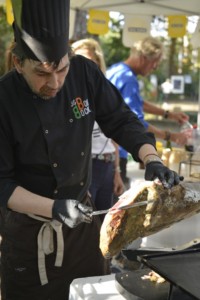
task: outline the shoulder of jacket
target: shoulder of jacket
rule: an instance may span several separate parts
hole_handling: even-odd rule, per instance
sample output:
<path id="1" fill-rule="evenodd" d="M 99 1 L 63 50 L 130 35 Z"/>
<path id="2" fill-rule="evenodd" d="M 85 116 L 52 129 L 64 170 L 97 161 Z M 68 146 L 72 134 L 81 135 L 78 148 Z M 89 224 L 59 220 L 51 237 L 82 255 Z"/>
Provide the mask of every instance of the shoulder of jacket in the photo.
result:
<path id="1" fill-rule="evenodd" d="M 15 72 L 17 71 L 13 70 L 11 71 L 7 73 L 6 73 L 0 77 L 0 82 L 3 83 L 1 82 L 6 82 L 8 80 L 12 79 L 14 75 L 14 71 Z"/>

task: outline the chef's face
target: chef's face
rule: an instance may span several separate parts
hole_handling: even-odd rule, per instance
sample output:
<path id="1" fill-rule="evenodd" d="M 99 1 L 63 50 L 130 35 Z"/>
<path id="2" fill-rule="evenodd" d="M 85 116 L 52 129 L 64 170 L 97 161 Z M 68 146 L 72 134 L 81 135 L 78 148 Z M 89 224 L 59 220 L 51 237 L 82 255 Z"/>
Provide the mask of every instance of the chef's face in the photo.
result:
<path id="1" fill-rule="evenodd" d="M 57 66 L 52 63 L 40 63 L 42 62 L 26 59 L 22 63 L 18 62 L 15 62 L 15 66 L 18 72 L 22 74 L 31 89 L 35 94 L 44 99 L 47 100 L 55 97 L 62 87 L 64 83 L 65 78 L 69 70 L 69 66 L 70 64 L 68 55 L 66 54 L 61 60 Z"/>

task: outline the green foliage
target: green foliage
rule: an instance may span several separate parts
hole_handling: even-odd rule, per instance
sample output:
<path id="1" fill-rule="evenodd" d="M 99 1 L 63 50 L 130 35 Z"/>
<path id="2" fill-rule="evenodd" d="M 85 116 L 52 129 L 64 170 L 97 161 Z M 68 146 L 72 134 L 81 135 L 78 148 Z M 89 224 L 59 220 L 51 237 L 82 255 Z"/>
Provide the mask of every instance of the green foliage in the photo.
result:
<path id="1" fill-rule="evenodd" d="M 161 104 L 163 100 L 163 95 L 161 91 L 160 86 L 166 79 L 171 77 L 171 75 L 190 75 L 192 79 L 192 84 L 185 84 L 185 92 L 184 97 L 192 101 L 197 100 L 198 96 L 198 83 L 199 73 L 197 68 L 198 67 L 194 68 L 194 55 L 192 47 L 190 43 L 190 36 L 188 33 L 188 38 L 189 44 L 184 47 L 183 38 L 160 37 L 162 42 L 164 46 L 164 57 L 158 69 L 153 72 L 157 77 L 158 84 L 157 95 L 156 95 L 151 83 L 149 81 L 149 77 L 139 79 L 144 83 L 144 88 L 141 92 L 144 98 L 151 101 L 157 101 Z M 103 36 L 99 36 L 99 40 L 104 53 L 107 67 L 117 62 L 125 60 L 129 54 L 129 48 L 125 47 L 122 42 L 122 36 L 123 26 L 124 20 L 121 14 L 117 20 L 111 19 L 109 32 Z M 171 94 L 170 99 L 174 100 L 178 100 L 183 95 Z"/>
<path id="2" fill-rule="evenodd" d="M 6 50 L 8 47 L 13 37 L 12 28 L 7 22 L 6 18 L 6 14 L 4 6 L 0 6 L 0 58 L 1 56 L 0 65 L 0 76 L 4 74 L 5 72 L 5 56 Z"/>
<path id="3" fill-rule="evenodd" d="M 99 37 L 99 40 L 104 53 L 106 65 L 108 67 L 117 62 L 122 61 L 129 56 L 129 48 L 125 47 L 122 42 L 122 19 L 119 18 L 118 20 L 112 19 L 111 20 L 110 28 L 109 32 L 105 35 Z"/>

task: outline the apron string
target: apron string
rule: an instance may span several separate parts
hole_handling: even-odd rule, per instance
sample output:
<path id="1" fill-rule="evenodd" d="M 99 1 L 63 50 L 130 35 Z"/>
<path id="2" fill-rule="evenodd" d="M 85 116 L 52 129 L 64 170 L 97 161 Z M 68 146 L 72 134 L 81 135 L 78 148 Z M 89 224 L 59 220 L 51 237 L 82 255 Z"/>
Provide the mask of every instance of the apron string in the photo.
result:
<path id="1" fill-rule="evenodd" d="M 44 285 L 48 283 L 48 281 L 45 264 L 45 255 L 47 255 L 54 252 L 53 234 L 53 230 L 55 230 L 57 239 L 57 250 L 56 255 L 55 266 L 60 267 L 62 266 L 63 259 L 64 253 L 64 242 L 62 230 L 62 223 L 61 223 L 56 220 L 49 220 L 45 218 L 37 216 L 33 214 L 28 214 L 28 216 L 32 218 L 40 221 L 44 223 L 43 224 L 40 229 L 38 235 L 37 239 L 38 249 L 38 267 L 41 284 Z"/>

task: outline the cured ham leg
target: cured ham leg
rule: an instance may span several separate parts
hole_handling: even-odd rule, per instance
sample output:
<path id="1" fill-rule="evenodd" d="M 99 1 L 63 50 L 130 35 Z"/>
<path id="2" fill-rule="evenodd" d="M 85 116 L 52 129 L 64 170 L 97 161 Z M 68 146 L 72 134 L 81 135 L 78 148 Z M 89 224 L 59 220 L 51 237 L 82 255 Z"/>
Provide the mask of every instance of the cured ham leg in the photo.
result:
<path id="1" fill-rule="evenodd" d="M 111 211 L 106 215 L 101 228 L 100 237 L 100 248 L 104 256 L 107 257 L 113 256 L 120 252 L 121 249 L 138 238 L 148 236 L 168 227 L 175 223 L 180 221 L 193 215 L 200 211 L 200 182 L 184 182 L 174 187 L 170 190 L 163 188 L 164 187 L 153 182 L 145 181 L 136 185 L 122 195 L 117 203 L 112 207 Z M 147 205 L 126 209 L 128 210 L 119 210 L 118 208 L 123 205 L 126 205 L 146 200 L 154 200 L 154 202 Z"/>

